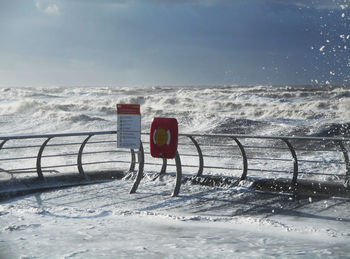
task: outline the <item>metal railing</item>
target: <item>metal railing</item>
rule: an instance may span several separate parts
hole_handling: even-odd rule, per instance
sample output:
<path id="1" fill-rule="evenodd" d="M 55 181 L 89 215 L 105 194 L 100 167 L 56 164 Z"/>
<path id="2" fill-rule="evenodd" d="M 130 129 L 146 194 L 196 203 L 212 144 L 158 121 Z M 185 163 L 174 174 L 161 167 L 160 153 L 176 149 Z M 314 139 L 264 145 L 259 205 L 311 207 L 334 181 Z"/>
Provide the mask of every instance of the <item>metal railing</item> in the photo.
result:
<path id="1" fill-rule="evenodd" d="M 10 174 L 10 175 L 36 173 L 39 179 L 44 179 L 43 171 L 50 172 L 58 172 L 57 170 L 61 168 L 72 167 L 76 167 L 78 172 L 82 177 L 86 177 L 83 165 L 97 165 L 107 163 L 128 163 L 123 160 L 119 161 L 117 160 L 97 161 L 85 163 L 82 162 L 83 154 L 88 155 L 114 153 L 125 153 L 125 150 L 103 150 L 88 152 L 84 152 L 84 149 L 89 140 L 94 136 L 108 136 L 115 135 L 117 131 L 104 131 L 102 132 L 86 132 L 74 133 L 52 134 L 38 135 L 16 136 L 12 136 L 0 137 L 0 150 L 3 154 L 0 153 L 0 162 L 14 162 L 13 164 L 18 165 L 22 164 L 21 161 L 28 160 L 35 160 L 35 167 L 10 167 L 10 169 L 6 169 L 2 166 L 0 166 L 0 173 L 3 172 Z M 47 158 L 58 158 L 60 157 L 75 157 L 77 161 L 70 164 L 65 163 L 45 166 L 42 166 L 42 159 Z M 112 139 L 105 139 L 107 140 L 90 141 L 90 144 L 97 144 L 116 143 L 116 140 Z M 56 147 L 56 153 L 49 155 L 44 155 L 44 151 L 50 147 Z M 80 147 L 74 152 L 59 153 L 59 149 L 71 150 L 72 145 Z M 75 141 L 63 141 L 62 139 L 72 138 L 73 137 Z M 75 139 L 79 136 L 85 138 L 79 142 Z M 59 143 L 55 143 L 49 144 L 55 139 L 60 139 Z M 39 143 L 33 143 L 35 140 L 39 140 Z M 37 152 L 33 155 L 33 149 L 35 151 L 37 148 Z M 21 152 L 21 150 L 30 150 L 26 152 Z M 17 142 L 13 145 L 10 143 L 15 141 Z M 18 156 L 24 153 L 27 155 Z M 32 141 L 25 143 L 22 143 L 26 141 Z M 7 151 L 7 155 L 3 153 Z"/>
<path id="2" fill-rule="evenodd" d="M 307 137 L 285 136 L 262 136 L 223 134 L 180 134 L 178 148 L 179 160 L 181 156 L 181 168 L 183 172 L 196 177 L 211 175 L 236 177 L 239 182 L 251 177 L 264 178 L 285 178 L 290 180 L 290 189 L 295 190 L 299 179 L 317 179 L 323 181 L 336 181 L 342 183 L 348 187 L 350 176 L 350 162 L 348 153 L 350 138 L 340 137 Z M 20 177 L 24 175 L 35 174 L 37 178 L 43 180 L 48 173 L 60 173 L 66 168 L 73 168 L 83 179 L 87 179 L 86 167 L 95 165 L 99 168 L 104 166 L 109 170 L 121 170 L 126 175 L 135 171 L 137 163 L 139 176 L 150 171 L 158 171 L 157 177 L 166 173 L 168 167 L 176 167 L 177 163 L 170 163 L 165 159 L 155 159 L 150 156 L 148 141 L 149 133 L 143 133 L 139 151 L 120 149 L 116 149 L 116 131 L 101 131 L 99 132 L 89 132 L 54 134 L 19 136 L 0 136 L 0 177 L 6 175 Z M 52 164 L 43 164 L 45 160 L 53 160 Z M 129 164 L 127 168 L 119 166 Z M 50 149 L 51 153 L 46 152 Z"/>

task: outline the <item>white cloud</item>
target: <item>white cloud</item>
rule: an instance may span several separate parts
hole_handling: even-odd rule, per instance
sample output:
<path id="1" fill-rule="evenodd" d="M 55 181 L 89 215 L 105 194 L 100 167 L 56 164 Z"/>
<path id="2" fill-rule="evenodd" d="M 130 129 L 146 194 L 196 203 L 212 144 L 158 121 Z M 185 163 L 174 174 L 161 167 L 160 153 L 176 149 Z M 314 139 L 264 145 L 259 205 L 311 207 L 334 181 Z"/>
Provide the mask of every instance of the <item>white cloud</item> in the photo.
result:
<path id="1" fill-rule="evenodd" d="M 36 7 L 39 11 L 49 15 L 60 15 L 60 9 L 58 5 L 55 2 L 51 1 L 36 0 L 35 3 Z"/>

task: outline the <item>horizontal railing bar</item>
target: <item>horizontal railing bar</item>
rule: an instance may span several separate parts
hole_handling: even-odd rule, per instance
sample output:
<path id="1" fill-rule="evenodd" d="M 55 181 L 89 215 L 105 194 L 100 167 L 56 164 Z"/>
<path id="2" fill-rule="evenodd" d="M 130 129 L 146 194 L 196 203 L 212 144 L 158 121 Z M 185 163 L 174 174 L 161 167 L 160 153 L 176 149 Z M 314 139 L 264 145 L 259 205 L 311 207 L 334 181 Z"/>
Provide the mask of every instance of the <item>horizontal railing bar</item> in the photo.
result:
<path id="1" fill-rule="evenodd" d="M 64 154 L 50 155 L 45 155 L 41 156 L 42 158 L 46 158 L 61 157 L 72 156 L 76 156 L 78 153 L 68 153 Z"/>
<path id="2" fill-rule="evenodd" d="M 204 168 L 211 169 L 218 169 L 233 170 L 242 170 L 242 168 L 238 168 L 226 167 L 212 166 L 204 166 Z"/>
<path id="3" fill-rule="evenodd" d="M 249 163 L 251 164 L 248 165 L 253 166 L 257 166 L 261 164 L 255 161 L 257 160 L 255 160 Z M 278 167 L 281 167 L 282 164 L 279 164 Z M 291 166 L 292 166 L 292 164 L 288 165 Z M 289 161 L 292 162 L 292 161 L 293 160 Z M 283 167 L 285 167 L 284 164 Z M 277 167 L 276 165 L 275 169 Z"/>
<path id="4" fill-rule="evenodd" d="M 211 155 L 201 155 L 204 157 L 219 158 L 241 158 L 241 155 L 235 155 L 227 156 Z M 187 154 L 182 154 L 182 152 L 180 156 L 183 157 L 183 156 L 188 157 L 196 157 L 199 155 L 195 154 L 197 155 Z M 150 152 L 144 152 L 144 154 L 150 155 Z"/>
<path id="5" fill-rule="evenodd" d="M 52 144 L 48 144 L 47 147 L 65 146 L 74 145 L 80 145 L 83 143 L 81 142 L 68 142 L 68 143 Z M 99 144 L 106 143 L 117 142 L 115 141 L 92 141 L 87 143 L 88 144 Z"/>
<path id="6" fill-rule="evenodd" d="M 322 173 L 317 173 L 305 171 L 300 171 L 299 174 L 313 175 L 324 176 L 332 176 L 345 177 L 345 175 L 338 174 Z"/>
<path id="7" fill-rule="evenodd" d="M 31 159 L 35 159 L 38 157 L 36 156 L 32 156 L 28 157 L 20 157 L 8 158 L 4 158 L 0 159 L 0 161 L 9 161 L 20 160 Z"/>
<path id="8" fill-rule="evenodd" d="M 60 165 L 44 166 L 40 167 L 43 169 L 54 168 L 58 168 L 71 167 L 76 166 L 76 163 L 72 164 Z"/>
<path id="9" fill-rule="evenodd" d="M 294 160 L 291 158 L 287 159 L 279 158 L 273 158 L 257 157 L 247 157 L 248 160 L 259 160 L 274 161 L 280 161 L 289 162 Z M 300 161 L 299 159 L 298 161 Z"/>
<path id="10" fill-rule="evenodd" d="M 117 134 L 117 131 L 98 131 L 94 132 L 87 132 L 71 133 L 51 134 L 33 135 L 29 135 L 9 136 L 0 136 L 0 140 L 20 139 L 30 139 L 47 138 L 66 137 L 82 136 L 95 135 L 100 135 Z"/>
<path id="11" fill-rule="evenodd" d="M 289 150 L 289 148 L 287 147 L 281 147 L 265 146 L 252 146 L 244 145 L 244 148 L 247 149 L 268 149 L 283 150 Z"/>
<path id="12" fill-rule="evenodd" d="M 7 172 L 15 174 L 24 173 L 36 173 L 36 168 L 21 168 L 17 169 L 12 169 L 5 172 Z M 344 175 L 338 174 L 316 173 L 304 171 L 300 171 L 299 174 L 303 174 L 316 175 L 322 176 L 326 175 L 329 176 L 333 176 L 344 177 Z M 292 173 L 289 171 L 272 170 L 258 169 L 252 169 L 252 168 L 248 170 L 250 171 L 265 172 L 273 172 L 288 173 Z M 95 162 L 85 163 L 82 165 L 88 165 L 106 163 L 112 163 L 116 162 L 121 163 L 129 163 L 131 162 L 121 161 L 104 161 L 100 162 Z M 237 170 L 241 170 L 241 168 L 223 167 L 210 166 L 206 166 L 203 168 L 214 169 L 218 169 Z M 76 166 L 76 164 L 71 164 L 69 165 L 64 165 L 50 166 L 42 167 L 43 169 L 54 168 L 59 168 Z M 182 165 L 185 167 L 195 168 L 198 166 L 192 165 Z M 144 164 L 151 165 L 160 165 L 162 164 L 152 163 L 146 163 Z M 174 164 L 170 164 L 167 166 L 177 166 Z M 46 170 L 42 172 L 49 172 L 53 170 L 51 170 Z M 24 172 L 18 172 L 20 171 L 26 171 Z"/>
<path id="13" fill-rule="evenodd" d="M 113 160 L 112 160 L 110 160 L 106 161 L 92 162 L 88 162 L 82 163 L 82 165 L 86 165 L 99 164 L 114 163 L 123 163 L 130 164 L 130 161 Z"/>
<path id="14" fill-rule="evenodd" d="M 233 155 L 227 156 L 213 155 L 203 155 L 203 157 L 216 158 L 240 158 L 243 156 L 239 155 Z"/>
<path id="15" fill-rule="evenodd" d="M 232 145 L 228 145 L 222 144 L 223 145 L 219 144 L 210 144 L 200 143 L 198 144 L 202 147 L 220 147 L 231 148 L 235 145 L 230 144 Z"/>
<path id="16" fill-rule="evenodd" d="M 115 140 L 106 140 L 102 141 L 90 141 L 86 144 L 94 144 L 109 143 L 117 143 L 117 141 Z"/>
<path id="17" fill-rule="evenodd" d="M 311 149 L 299 148 L 295 148 L 296 151 L 301 151 L 316 152 L 339 152 L 339 150 L 333 149 Z"/>
<path id="18" fill-rule="evenodd" d="M 246 149 L 265 149 L 284 150 L 289 150 L 289 148 L 287 147 L 266 146 L 256 146 L 244 145 L 242 146 Z M 339 150 L 331 149 L 313 149 L 295 148 L 296 151 L 303 151 L 322 152 L 339 152 Z M 223 148 L 223 147 L 227 148 L 231 148 L 235 145 L 220 145 L 204 144 L 200 144 L 200 146 L 209 147 L 218 147 Z"/>
<path id="19" fill-rule="evenodd" d="M 15 146 L 7 147 L 3 147 L 2 150 L 4 150 L 9 149 L 7 150 L 14 149 L 22 149 L 35 148 L 39 148 L 42 146 L 40 145 L 30 145 L 26 146 Z M 76 143 L 70 143 L 54 144 L 50 144 L 46 145 L 46 147 L 50 147 L 65 146 L 80 145 L 82 144 L 78 142 Z"/>
<path id="20" fill-rule="evenodd" d="M 35 148 L 39 148 L 42 146 L 40 145 L 29 145 L 27 146 L 21 146 L 3 147 L 2 150 L 20 149 Z M 253 146 L 244 146 L 245 149 L 267 149 L 284 150 L 288 150 L 288 148 L 278 147 L 273 147 Z M 322 152 L 339 152 L 339 150 L 325 150 L 305 149 L 297 149 L 297 148 L 294 150 L 299 151 L 303 151 Z M 81 145 L 81 142 L 75 142 L 77 143 L 72 143 L 52 144 L 48 144 L 47 147 L 65 146 L 74 145 Z M 88 142 L 87 144 L 91 145 L 92 144 L 111 143 L 116 143 L 116 141 L 97 141 L 93 142 Z M 234 146 L 230 145 L 217 145 L 217 146 L 222 148 L 223 147 L 231 148 Z M 200 145 L 202 146 L 206 146 L 210 147 L 215 145 Z M 186 146 L 193 146 L 190 144 Z"/>
<path id="21" fill-rule="evenodd" d="M 2 150 L 11 149 L 20 149 L 35 148 L 39 148 L 42 146 L 40 145 L 30 145 L 26 146 L 19 146 L 3 147 Z M 51 147 L 66 146 L 81 145 L 81 142 L 68 142 L 70 143 L 53 144 L 49 144 L 45 147 Z M 89 144 L 94 144 L 111 143 L 115 143 L 118 141 L 93 141 L 91 142 L 86 143 Z"/>
<path id="22" fill-rule="evenodd" d="M 185 154 L 181 153 L 181 157 L 198 157 L 198 155 L 196 154 L 192 155 L 194 154 L 189 154 L 183 153 Z"/>
<path id="23" fill-rule="evenodd" d="M 275 170 L 259 169 L 255 169 L 251 168 L 247 170 L 250 170 L 248 171 L 265 172 L 273 172 L 284 173 L 288 173 L 292 174 L 292 172 L 288 171 Z M 297 172 L 300 174 L 310 174 L 314 175 L 323 176 L 327 175 L 330 176 L 343 176 L 345 175 L 334 174 L 320 173 L 316 173 L 301 171 Z"/>
<path id="24" fill-rule="evenodd" d="M 289 162 L 294 160 L 291 158 L 286 159 L 278 158 L 273 158 L 255 157 L 247 157 L 248 160 L 258 160 L 277 161 L 282 161 Z M 339 164 L 345 164 L 344 162 L 340 160 L 334 161 L 330 161 L 312 160 L 306 160 L 298 159 L 299 162 L 312 163 L 323 163 L 328 164 L 326 163 Z M 241 155 L 222 156 L 218 155 L 203 155 L 203 157 L 218 158 L 241 158 Z M 196 155 L 186 154 L 181 154 L 181 156 L 196 157 Z"/>
<path id="25" fill-rule="evenodd" d="M 266 149 L 283 150 L 289 150 L 289 148 L 279 147 L 275 147 L 265 146 L 267 147 L 261 146 L 244 146 L 244 148 L 249 149 Z M 311 149 L 299 148 L 299 149 L 295 147 L 295 150 L 298 151 L 303 151 L 320 152 L 339 152 L 339 150 L 329 149 Z"/>
<path id="26" fill-rule="evenodd" d="M 93 162 L 82 163 L 82 165 L 88 165 L 99 164 L 114 163 L 121 163 L 130 164 L 130 160 L 129 162 L 125 161 L 111 160 L 109 161 Z"/>
<path id="27" fill-rule="evenodd" d="M 81 164 L 84 165 L 99 164 L 106 163 L 126 163 L 130 164 L 130 162 L 124 161 L 115 160 L 112 160 L 108 161 L 93 162 L 85 163 Z M 74 164 L 60 165 L 43 166 L 42 169 L 55 168 L 60 168 L 76 166 L 78 165 L 75 162 Z M 14 169 L 6 170 L 7 172 L 18 171 L 36 170 L 36 168 L 18 168 Z"/>
<path id="28" fill-rule="evenodd" d="M 106 150 L 102 151 L 86 152 L 85 151 L 84 155 L 98 154 L 105 153 L 130 153 L 130 151 L 114 150 Z M 7 161 L 20 160 L 31 159 L 35 159 L 38 157 L 36 156 L 30 156 L 28 157 L 23 157 L 5 158 L 1 158 L 0 161 Z M 43 155 L 42 158 L 63 157 L 70 156 L 76 156 L 79 154 L 77 153 L 67 153 L 65 154 L 47 155 Z"/>
<path id="29" fill-rule="evenodd" d="M 283 170 L 285 171 L 280 170 L 270 169 L 271 170 L 265 169 L 253 168 L 249 168 L 248 171 L 264 172 L 273 172 L 284 173 L 288 173 L 292 174 L 292 172 L 290 171 Z"/>
<path id="30" fill-rule="evenodd" d="M 0 150 L 7 150 L 16 149 L 20 149 L 35 148 L 39 148 L 42 146 L 40 145 L 30 145 L 26 146 L 14 146 L 8 147 L 4 147 Z"/>
<path id="31" fill-rule="evenodd" d="M 6 172 L 11 172 L 12 173 L 14 171 L 24 171 L 31 170 L 35 170 L 35 173 L 37 168 L 35 167 L 31 167 L 33 168 L 18 168 L 14 169 L 6 170 Z"/>
<path id="32" fill-rule="evenodd" d="M 2 148 L 2 150 L 11 149 L 22 149 L 35 148 L 39 148 L 42 146 L 40 145 L 29 145 L 27 146 L 16 146 L 6 147 Z M 80 145 L 82 144 L 80 143 L 66 143 L 64 144 L 50 144 L 46 145 L 46 147 L 50 147 L 63 146 Z"/>
<path id="33" fill-rule="evenodd" d="M 243 170 L 240 168 L 224 167 L 209 166 L 205 166 L 202 168 L 215 169 L 219 169 L 236 170 Z M 182 167 L 194 168 L 198 168 L 198 165 L 190 165 L 182 164 Z M 144 165 L 154 165 L 161 166 L 161 164 L 157 163 L 144 163 Z M 175 164 L 167 164 L 167 166 L 175 167 L 177 165 Z"/>
<path id="34" fill-rule="evenodd" d="M 193 146 L 193 144 L 189 143 L 177 143 L 178 146 Z M 142 143 L 144 144 L 142 145 L 149 146 L 149 144 L 148 140 Z M 229 145 L 225 145 L 228 147 L 229 147 Z"/>
<path id="35" fill-rule="evenodd" d="M 38 171 L 34 170 L 37 168 L 24 168 L 22 169 L 15 169 L 7 171 L 8 172 L 14 174 L 35 173 Z M 121 161 L 105 161 L 101 162 L 97 162 L 85 163 L 82 165 L 90 165 L 106 163 L 110 163 L 114 162 L 123 163 L 129 164 L 131 162 Z M 218 169 L 237 170 L 241 170 L 241 168 L 221 167 L 207 166 L 203 168 L 214 169 Z M 54 166 L 42 167 L 43 169 L 46 168 L 59 168 L 77 166 L 74 164 L 70 164 L 72 165 L 62 165 Z M 181 165 L 184 167 L 192 168 L 196 168 L 199 166 L 191 165 Z M 145 163 L 145 165 L 159 165 L 161 164 L 151 163 Z M 177 165 L 173 164 L 169 164 L 167 165 L 173 167 Z M 43 172 L 49 172 L 53 170 L 51 170 L 43 170 Z M 18 172 L 20 171 L 25 171 L 23 172 Z"/>
<path id="36" fill-rule="evenodd" d="M 23 170 L 19 171 L 7 171 L 11 174 L 37 174 L 37 171 L 33 169 L 29 170 L 21 171 Z M 54 170 L 42 170 L 43 173 L 60 173 Z"/>
<path id="37" fill-rule="evenodd" d="M 107 153 L 130 153 L 130 151 L 124 150 L 101 150 L 103 151 L 98 151 L 84 152 L 84 155 L 96 154 Z"/>
<path id="38" fill-rule="evenodd" d="M 6 170 L 6 172 L 13 173 L 20 171 L 30 171 L 37 172 L 36 167 L 31 167 L 33 168 L 18 168 L 14 169 Z M 63 166 L 50 166 L 48 167 L 42 167 L 42 169 L 47 168 L 61 167 L 65 167 Z M 71 166 L 77 166 L 75 165 L 68 165 Z"/>
<path id="39" fill-rule="evenodd" d="M 159 163 L 154 163 L 148 162 L 144 162 L 144 165 L 155 165 L 160 166 L 163 164 Z M 166 165 L 169 166 L 169 164 Z"/>
<path id="40" fill-rule="evenodd" d="M 205 137 L 210 138 L 230 138 L 235 137 L 233 138 L 254 139 L 278 139 L 299 140 L 325 141 L 350 141 L 350 138 L 344 137 L 325 137 L 291 136 L 267 136 L 255 135 L 233 134 L 179 134 L 179 136 Z M 80 136 L 97 135 L 117 134 L 117 131 L 113 130 L 114 131 L 103 131 L 89 132 L 69 133 L 53 134 L 31 135 L 7 136 L 0 136 L 0 140 L 19 139 L 28 139 L 43 138 L 66 137 Z M 141 135 L 149 135 L 149 133 L 142 132 Z"/>
<path id="41" fill-rule="evenodd" d="M 345 164 L 345 162 L 343 161 L 338 160 L 334 161 L 330 161 L 312 160 L 308 160 L 298 159 L 298 162 L 311 163 L 316 163 L 333 164 Z M 277 158 L 273 158 L 255 157 L 247 157 L 248 160 L 266 160 L 271 161 L 282 161 L 289 162 L 294 160 L 292 158 L 288 159 Z"/>
<path id="42" fill-rule="evenodd" d="M 298 160 L 299 162 L 310 163 L 318 163 L 331 164 L 329 163 L 336 164 L 346 164 L 342 161 L 324 161 L 304 160 Z M 293 160 L 291 159 L 287 159 L 269 158 L 265 158 L 257 157 L 259 158 L 250 157 L 249 160 L 259 160 L 278 161 L 282 161 L 289 162 Z M 10 158 L 0 159 L 0 161 L 7 161 L 18 160 L 33 159 L 37 158 L 36 156 L 33 156 L 29 157 L 20 157 Z M 41 156 L 44 158 L 58 157 L 71 156 L 75 156 L 78 154 L 76 153 L 72 153 L 68 154 L 49 155 Z M 98 152 L 87 152 L 83 154 L 89 154 L 110 153 L 117 153 L 117 151 L 102 151 Z M 238 158 L 241 156 L 215 156 L 203 155 L 203 157 L 231 158 L 234 157 L 234 158 Z M 184 155 L 183 154 L 180 156 L 196 157 L 193 155 Z M 161 165 L 160 163 L 156 163 L 154 164 Z M 125 163 L 129 163 L 131 162 L 127 162 Z"/>
<path id="43" fill-rule="evenodd" d="M 257 135 L 229 134 L 179 134 L 179 136 L 185 136 L 200 137 L 221 138 L 230 138 L 235 137 L 233 138 L 254 139 L 279 139 L 298 140 L 303 140 L 324 141 L 350 141 L 350 138 L 342 137 L 317 137 L 297 136 L 263 136 Z M 149 133 L 145 133 L 143 134 L 147 134 Z"/>
<path id="44" fill-rule="evenodd" d="M 241 158 L 241 156 L 240 155 L 224 156 L 208 155 L 201 155 L 204 157 L 220 158 Z M 180 156 L 183 157 L 183 156 L 188 157 L 196 157 L 199 155 L 195 154 L 197 155 L 187 154 L 182 154 L 182 152 Z M 144 152 L 144 154 L 150 155 L 150 152 Z"/>
<path id="45" fill-rule="evenodd" d="M 81 142 L 67 142 L 69 143 L 53 144 L 48 144 L 47 147 L 57 146 L 61 146 L 76 145 L 80 145 L 83 143 Z M 117 141 L 91 141 L 86 144 L 96 144 L 111 143 L 117 143 Z"/>
<path id="46" fill-rule="evenodd" d="M 309 163 L 316 163 L 331 164 L 345 164 L 345 162 L 343 161 L 338 160 L 334 161 L 329 161 L 313 160 L 306 160 L 298 159 L 298 162 Z"/>
<path id="47" fill-rule="evenodd" d="M 193 146 L 193 144 L 191 143 L 178 143 L 178 146 Z"/>
<path id="48" fill-rule="evenodd" d="M 155 165 L 159 166 L 163 165 L 161 163 L 157 163 L 145 162 L 144 165 Z M 196 168 L 199 166 L 193 165 L 188 165 L 182 164 L 183 167 L 196 167 Z M 167 166 L 177 166 L 174 164 L 167 164 Z"/>
<path id="49" fill-rule="evenodd" d="M 235 170 L 242 170 L 242 168 L 237 168 L 227 167 L 211 166 L 205 166 L 202 168 L 211 169 L 220 169 Z M 181 165 L 184 167 L 194 168 L 198 168 L 198 165 Z M 175 164 L 167 164 L 167 166 L 171 166 L 173 167 L 177 165 Z"/>

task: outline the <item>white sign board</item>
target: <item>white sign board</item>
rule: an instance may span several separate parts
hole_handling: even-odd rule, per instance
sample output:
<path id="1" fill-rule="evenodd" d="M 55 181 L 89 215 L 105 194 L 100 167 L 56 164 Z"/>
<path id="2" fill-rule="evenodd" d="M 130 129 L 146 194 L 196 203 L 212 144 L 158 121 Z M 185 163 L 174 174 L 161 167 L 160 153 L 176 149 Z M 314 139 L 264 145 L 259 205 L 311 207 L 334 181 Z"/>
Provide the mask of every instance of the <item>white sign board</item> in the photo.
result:
<path id="1" fill-rule="evenodd" d="M 138 149 L 140 145 L 141 125 L 140 104 L 117 104 L 117 147 L 119 148 Z"/>

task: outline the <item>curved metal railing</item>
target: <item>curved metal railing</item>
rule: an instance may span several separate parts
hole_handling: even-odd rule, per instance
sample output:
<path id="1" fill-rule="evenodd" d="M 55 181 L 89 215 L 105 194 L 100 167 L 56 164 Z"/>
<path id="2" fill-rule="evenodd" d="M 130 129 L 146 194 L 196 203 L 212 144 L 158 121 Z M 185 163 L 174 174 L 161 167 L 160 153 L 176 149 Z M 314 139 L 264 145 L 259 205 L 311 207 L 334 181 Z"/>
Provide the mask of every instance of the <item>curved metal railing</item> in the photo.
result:
<path id="1" fill-rule="evenodd" d="M 286 136 L 265 136 L 243 135 L 221 134 L 183 134 L 182 136 L 190 137 L 192 141 L 195 141 L 195 137 L 203 138 L 210 138 L 233 139 L 239 148 L 241 154 L 243 166 L 240 180 L 245 180 L 248 174 L 248 171 L 254 171 L 261 172 L 265 171 L 273 173 L 278 173 L 291 172 L 287 171 L 276 170 L 272 168 L 248 168 L 248 160 L 267 160 L 279 162 L 291 162 L 293 166 L 291 186 L 293 187 L 297 184 L 298 176 L 303 174 L 307 174 L 311 175 L 316 173 L 308 171 L 299 171 L 299 163 L 314 163 L 330 165 L 330 164 L 345 165 L 344 172 L 328 174 L 327 172 L 319 172 L 318 175 L 329 175 L 344 178 L 348 182 L 350 175 L 350 165 L 348 151 L 349 150 L 350 138 L 340 137 L 308 137 Z M 286 147 L 280 146 L 243 145 L 242 140 L 276 141 L 280 141 L 284 143 Z M 321 154 L 326 152 L 330 152 L 342 154 L 343 160 L 340 159 L 329 161 L 317 159 L 317 157 L 328 158 Z M 270 154 L 277 150 L 288 150 L 290 154 L 290 158 L 282 158 L 274 157 Z M 204 166 L 201 151 L 198 152 L 201 161 L 199 170 L 197 176 L 202 174 Z M 299 159 L 296 152 L 300 152 L 301 156 L 310 155 L 312 152 L 314 155 L 312 159 Z M 260 152 L 255 152 L 252 156 L 247 156 L 247 150 L 260 150 Z M 256 155 L 268 152 L 270 150 L 267 157 L 260 157 Z M 200 148 L 197 142 L 196 147 Z M 222 168 L 226 170 L 231 168 Z"/>
<path id="2" fill-rule="evenodd" d="M 89 140 L 94 136 L 106 136 L 115 135 L 117 131 L 105 131 L 101 132 L 90 132 L 70 133 L 56 134 L 34 135 L 0 137 L 0 163 L 13 162 L 12 165 L 17 165 L 17 167 L 6 169 L 2 166 L 0 166 L 0 173 L 3 172 L 13 175 L 17 174 L 36 173 L 39 179 L 44 179 L 43 171 L 57 172 L 57 168 L 76 167 L 81 176 L 86 177 L 83 165 L 97 165 L 107 163 L 127 163 L 127 161 L 122 160 L 120 161 L 116 160 L 98 161 L 83 163 L 82 159 L 83 154 L 88 155 L 115 153 L 124 153 L 128 151 L 120 150 L 103 150 L 88 152 L 84 152 L 84 149 Z M 58 158 L 60 157 L 76 157 L 76 162 L 69 164 L 65 163 L 45 166 L 42 166 L 42 159 L 47 158 Z M 36 160 L 35 167 L 18 167 L 24 160 Z M 90 144 L 97 144 L 116 143 L 116 139 L 106 139 L 108 140 L 90 141 Z M 49 155 L 44 155 L 44 152 L 50 147 L 56 147 L 56 153 Z M 79 146 L 78 152 L 70 152 L 72 146 Z M 74 136 L 74 141 L 63 141 L 63 139 L 69 138 Z M 79 142 L 75 139 L 78 137 L 86 137 L 83 141 Z M 59 153 L 59 148 L 68 150 L 68 152 L 63 153 Z M 51 143 L 53 139 L 60 139 L 59 143 Z M 10 142 L 16 142 L 12 146 Z M 24 153 L 23 150 L 30 150 Z M 18 156 L 21 154 L 25 154 L 26 155 Z M 37 153 L 34 152 L 38 149 Z M 33 140 L 38 140 L 38 142 Z"/>
<path id="3" fill-rule="evenodd" d="M 186 174 L 198 177 L 206 175 L 233 176 L 240 181 L 245 180 L 250 177 L 267 178 L 280 177 L 290 179 L 290 189 L 295 189 L 299 179 L 313 179 L 318 177 L 323 181 L 338 181 L 349 187 L 350 171 L 349 148 L 350 138 L 340 137 L 307 137 L 285 136 L 263 136 L 224 134 L 180 134 L 178 148 L 182 171 Z M 47 173 L 60 173 L 66 168 L 74 168 L 83 179 L 87 179 L 86 167 L 94 165 L 100 167 L 105 164 L 107 169 L 120 170 L 124 172 L 134 172 L 138 163 L 138 171 L 158 171 L 160 175 L 165 174 L 169 167 L 176 167 L 175 163 L 170 162 L 166 159 L 154 159 L 149 154 L 148 133 L 142 133 L 142 145 L 143 158 L 135 158 L 140 151 L 117 149 L 116 144 L 116 131 L 100 131 L 98 132 L 89 132 L 54 134 L 18 136 L 0 136 L 0 175 L 8 175 L 12 177 L 19 175 L 36 174 L 39 179 L 44 179 Z M 43 160 L 53 159 L 53 164 L 47 165 Z M 120 168 L 121 164 L 129 164 L 129 168 Z M 52 153 L 47 153 L 50 148 Z"/>

